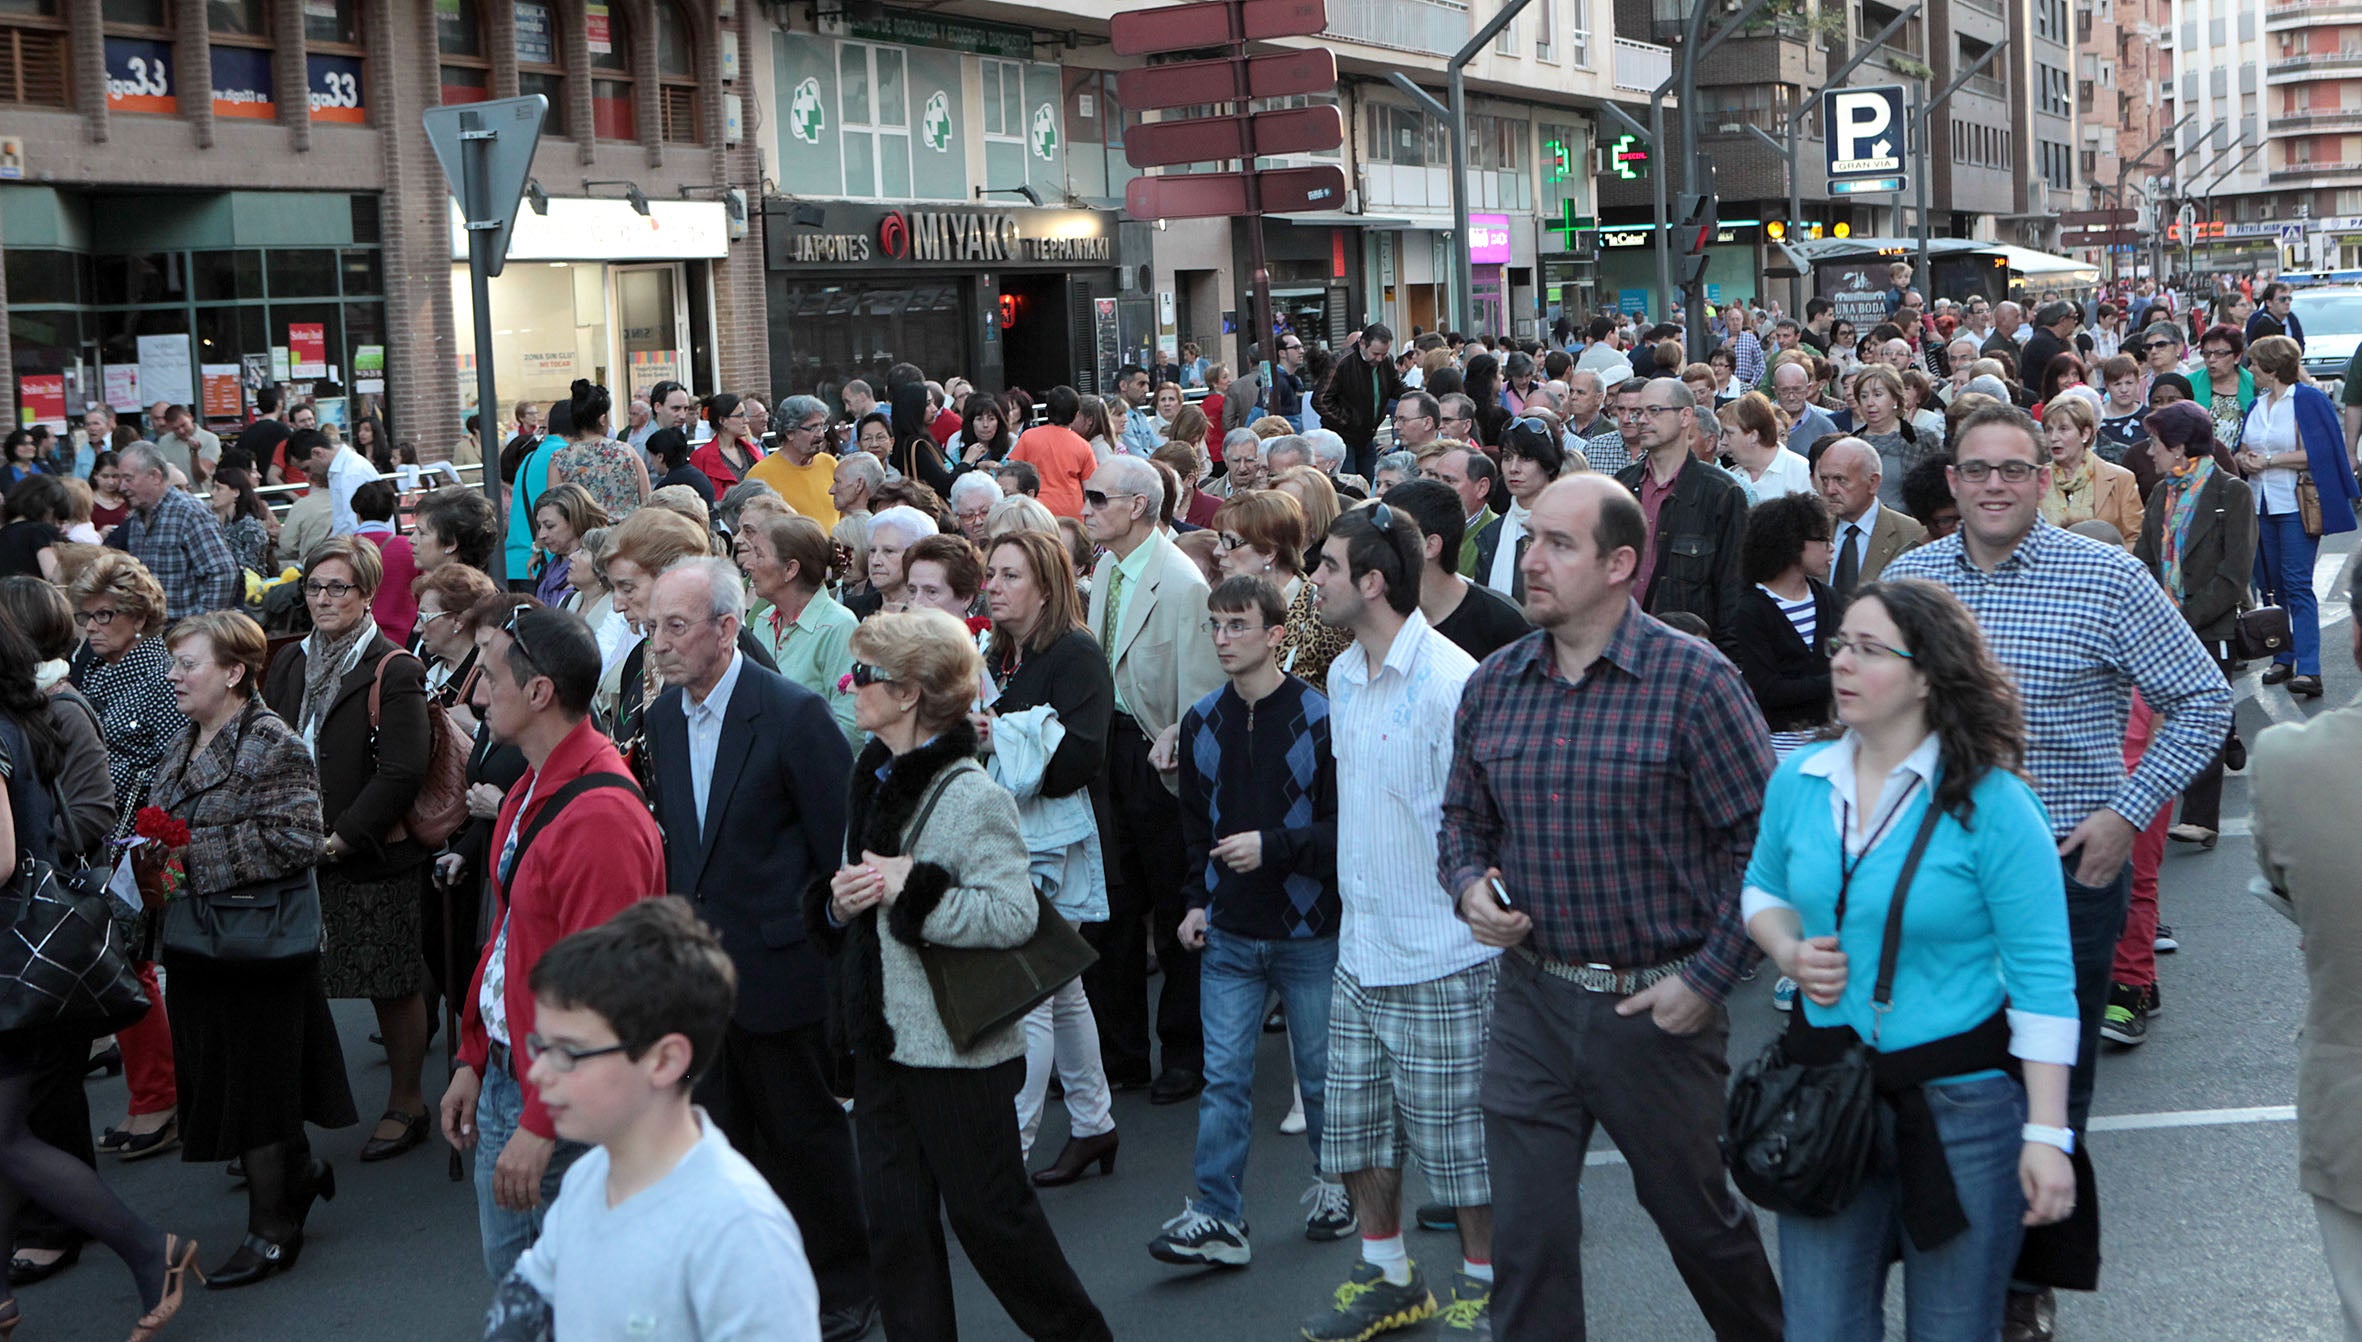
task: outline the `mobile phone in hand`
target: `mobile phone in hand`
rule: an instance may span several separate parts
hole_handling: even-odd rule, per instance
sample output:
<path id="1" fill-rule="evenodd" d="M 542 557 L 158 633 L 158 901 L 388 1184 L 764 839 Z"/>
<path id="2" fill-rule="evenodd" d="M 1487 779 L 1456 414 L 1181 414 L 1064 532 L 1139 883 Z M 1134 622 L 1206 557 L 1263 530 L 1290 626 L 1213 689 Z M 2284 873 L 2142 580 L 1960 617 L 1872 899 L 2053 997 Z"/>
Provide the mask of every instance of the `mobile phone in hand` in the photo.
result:
<path id="1" fill-rule="evenodd" d="M 1490 886 L 1496 901 L 1503 910 L 1510 911 L 1515 911 L 1515 906 L 1499 877 L 1488 878 Z"/>

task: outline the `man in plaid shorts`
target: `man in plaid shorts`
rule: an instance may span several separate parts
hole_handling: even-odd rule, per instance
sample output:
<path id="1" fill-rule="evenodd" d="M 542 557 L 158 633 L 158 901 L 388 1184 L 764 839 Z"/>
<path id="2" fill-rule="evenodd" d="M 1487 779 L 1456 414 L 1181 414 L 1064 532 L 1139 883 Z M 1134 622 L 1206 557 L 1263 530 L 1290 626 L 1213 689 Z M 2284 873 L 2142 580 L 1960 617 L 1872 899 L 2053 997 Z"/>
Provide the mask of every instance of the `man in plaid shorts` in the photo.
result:
<path id="1" fill-rule="evenodd" d="M 1492 1202 L 1478 1089 L 1490 1029 L 1496 952 L 1476 942 L 1437 877 L 1437 835 L 1452 752 L 1451 724 L 1474 661 L 1428 625 L 1418 607 L 1424 540 L 1413 519 L 1382 504 L 1338 518 L 1322 543 L 1314 576 L 1322 622 L 1354 632 L 1356 643 L 1330 667 L 1331 733 L 1339 795 L 1360 801 L 1354 820 L 1339 826 L 1337 864 L 1343 912 L 1331 1013 L 1321 1166 L 1341 1175 L 1361 1230 L 1362 1256 L 1327 1308 L 1306 1321 L 1301 1334 L 1312 1342 L 1354 1342 L 1437 1315 L 1437 1301 L 1405 1249 L 1401 1232 L 1401 1181 L 1405 1154 L 1417 1154 L 1430 1195 L 1454 1207 L 1464 1258 L 1441 1312 L 1443 1337 L 1490 1337 Z"/>

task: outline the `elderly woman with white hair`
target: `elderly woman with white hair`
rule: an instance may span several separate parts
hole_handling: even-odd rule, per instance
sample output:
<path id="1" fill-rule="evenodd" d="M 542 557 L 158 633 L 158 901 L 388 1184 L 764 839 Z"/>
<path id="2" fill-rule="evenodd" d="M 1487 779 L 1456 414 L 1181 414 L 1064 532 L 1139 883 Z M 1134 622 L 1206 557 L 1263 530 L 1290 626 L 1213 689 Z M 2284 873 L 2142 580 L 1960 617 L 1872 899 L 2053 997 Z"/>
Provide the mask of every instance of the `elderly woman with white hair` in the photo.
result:
<path id="1" fill-rule="evenodd" d="M 1418 479 L 1418 459 L 1411 451 L 1397 450 L 1381 456 L 1374 467 L 1373 485 L 1375 494 L 1381 496 L 1394 486 Z"/>
<path id="2" fill-rule="evenodd" d="M 948 500 L 960 530 L 971 542 L 981 546 L 987 538 L 987 524 L 992 510 L 1004 497 L 1003 490 L 993 475 L 982 471 L 965 473 L 953 481 Z"/>
<path id="3" fill-rule="evenodd" d="M 845 605 L 860 620 L 882 611 L 900 611 L 907 607 L 903 569 L 903 554 L 916 540 L 940 533 L 936 521 L 921 510 L 907 505 L 899 505 L 878 512 L 870 519 L 866 571 L 870 589 L 845 601 Z"/>

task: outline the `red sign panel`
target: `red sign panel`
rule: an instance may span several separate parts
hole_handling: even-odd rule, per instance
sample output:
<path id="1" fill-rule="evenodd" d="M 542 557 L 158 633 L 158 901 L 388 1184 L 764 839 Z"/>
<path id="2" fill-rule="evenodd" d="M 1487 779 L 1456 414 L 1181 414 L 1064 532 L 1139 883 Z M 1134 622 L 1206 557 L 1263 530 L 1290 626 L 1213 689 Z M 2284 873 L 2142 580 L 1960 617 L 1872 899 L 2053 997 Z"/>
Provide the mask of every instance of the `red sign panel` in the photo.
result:
<path id="1" fill-rule="evenodd" d="M 1248 118 L 1218 117 L 1165 121 L 1143 124 L 1126 131 L 1126 156 L 1131 167 L 1143 168 L 1326 151 L 1341 147 L 1343 134 L 1342 114 L 1336 106 L 1316 106 L 1265 112 Z"/>
<path id="2" fill-rule="evenodd" d="M 1222 173 L 1134 177 L 1126 186 L 1125 211 L 1137 220 L 1238 216 L 1248 213 L 1246 173 Z M 1255 175 L 1264 214 L 1342 210 L 1347 190 L 1342 170 L 1332 165 L 1263 171 Z"/>
<path id="3" fill-rule="evenodd" d="M 1116 95 L 1118 103 L 1129 111 L 1141 112 L 1236 99 L 1236 62 L 1216 59 L 1129 69 L 1118 73 Z M 1250 98 L 1279 98 L 1332 91 L 1337 79 L 1335 54 L 1323 48 L 1271 53 L 1246 59 Z"/>
<path id="4" fill-rule="evenodd" d="M 2131 208 L 2111 208 L 2065 212 L 2060 217 L 2061 226 L 2070 229 L 2100 229 L 2138 226 L 2140 212 Z"/>
<path id="5" fill-rule="evenodd" d="M 1110 18 L 1110 47 L 1121 56 L 1151 55 L 1219 46 L 1238 40 L 1257 41 L 1282 37 L 1315 35 L 1326 29 L 1325 0 L 1203 0 L 1191 3 L 1119 13 Z M 1238 15 L 1239 26 L 1234 35 L 1233 11 Z"/>

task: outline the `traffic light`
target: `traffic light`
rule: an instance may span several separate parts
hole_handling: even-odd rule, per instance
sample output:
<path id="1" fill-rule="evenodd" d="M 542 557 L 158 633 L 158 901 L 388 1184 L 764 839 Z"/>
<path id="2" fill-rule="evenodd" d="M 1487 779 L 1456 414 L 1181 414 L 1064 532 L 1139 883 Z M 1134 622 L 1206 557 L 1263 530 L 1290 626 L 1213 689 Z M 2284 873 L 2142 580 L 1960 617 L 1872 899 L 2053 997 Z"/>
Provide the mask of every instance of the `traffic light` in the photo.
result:
<path id="1" fill-rule="evenodd" d="M 1788 236 L 1788 228 L 1786 222 L 1779 220 L 1767 220 L 1764 225 L 1766 238 L 1770 241 L 1776 243 L 1785 241 Z"/>
<path id="2" fill-rule="evenodd" d="M 1703 275 L 1710 259 L 1708 251 L 1718 232 L 1717 216 L 1718 202 L 1714 193 L 1682 194 L 1679 206 L 1680 219 L 1674 239 L 1683 251 L 1682 283 L 1686 287 L 1695 285 Z"/>
<path id="3" fill-rule="evenodd" d="M 1836 238 L 1842 239 L 1850 237 L 1851 229 L 1848 223 L 1841 221 L 1833 225 L 1833 233 Z"/>

